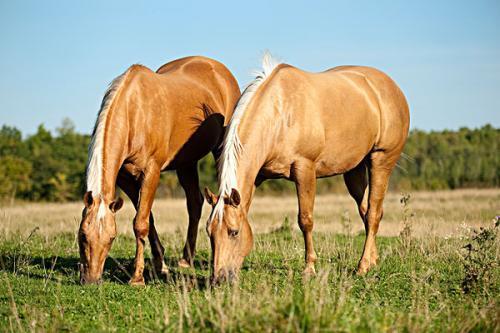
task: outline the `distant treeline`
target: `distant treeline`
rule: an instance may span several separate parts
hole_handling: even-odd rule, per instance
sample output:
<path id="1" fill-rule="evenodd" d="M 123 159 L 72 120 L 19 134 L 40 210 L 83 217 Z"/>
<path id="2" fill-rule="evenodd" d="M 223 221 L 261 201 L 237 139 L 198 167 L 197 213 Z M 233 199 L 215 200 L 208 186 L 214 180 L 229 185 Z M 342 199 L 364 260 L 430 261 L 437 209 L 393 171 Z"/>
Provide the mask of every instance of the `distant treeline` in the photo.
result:
<path id="1" fill-rule="evenodd" d="M 41 125 L 35 134 L 24 137 L 16 127 L 3 126 L 0 131 L 0 200 L 16 199 L 36 201 L 61 201 L 80 200 L 85 189 L 85 168 L 90 137 L 76 132 L 72 122 L 67 118 L 53 134 Z M 499 157 L 500 139 L 500 129 L 487 125 L 479 129 L 462 128 L 457 131 L 430 131 L 412 130 L 405 148 L 405 157 L 401 158 L 391 180 L 391 189 L 404 191 L 413 190 L 423 190 L 450 189 L 468 187 L 498 187 L 500 183 L 500 161 Z M 199 163 L 201 186 L 208 186 L 213 190 L 217 190 L 214 160 L 210 154 Z M 174 171 L 163 174 L 157 196 L 180 196 L 183 192 L 179 185 Z M 259 191 L 276 194 L 293 191 L 293 183 L 282 180 L 274 180 L 263 183 Z M 318 182 L 318 192 L 338 191 L 344 185 L 341 177 L 325 178 Z"/>

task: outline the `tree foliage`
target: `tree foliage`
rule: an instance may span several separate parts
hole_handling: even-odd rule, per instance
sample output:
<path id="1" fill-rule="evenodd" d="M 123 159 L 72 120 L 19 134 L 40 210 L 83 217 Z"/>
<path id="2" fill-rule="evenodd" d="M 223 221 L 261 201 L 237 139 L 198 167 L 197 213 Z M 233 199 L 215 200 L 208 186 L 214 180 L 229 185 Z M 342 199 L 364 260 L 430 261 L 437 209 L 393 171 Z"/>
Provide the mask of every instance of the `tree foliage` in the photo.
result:
<path id="1" fill-rule="evenodd" d="M 500 162 L 499 158 L 500 140 L 500 129 L 495 129 L 490 124 L 478 129 L 461 128 L 457 131 L 439 131 L 426 132 L 419 130 L 412 130 L 404 150 L 407 157 L 399 160 L 400 169 L 394 172 L 392 185 L 402 189 L 429 189 L 433 190 L 442 189 L 451 189 L 467 187 L 498 187 L 500 183 Z"/>
<path id="2" fill-rule="evenodd" d="M 16 128 L 4 125 L 0 130 L 0 199 L 10 199 L 56 201 L 80 200 L 85 188 L 85 168 L 90 137 L 76 132 L 73 123 L 66 118 L 54 134 L 40 125 L 36 133 L 23 138 L 22 133 Z M 500 187 L 500 162 L 499 158 L 500 138 L 500 129 L 487 125 L 477 129 L 462 128 L 457 131 L 433 131 L 429 132 L 418 130 L 411 131 L 405 148 L 405 152 L 391 178 L 391 188 L 396 190 L 449 189 L 468 187 Z M 213 190 L 217 189 L 217 181 L 214 158 L 210 154 L 199 162 L 200 180 L 201 186 L 208 186 Z M 183 194 L 174 172 L 168 172 L 162 175 L 158 196 L 179 196 Z M 294 184 L 283 180 L 271 180 L 263 183 L 259 189 L 260 192 L 279 194 L 284 193 L 293 193 Z M 341 177 L 321 179 L 318 183 L 318 192 L 333 192 L 344 186 Z"/>

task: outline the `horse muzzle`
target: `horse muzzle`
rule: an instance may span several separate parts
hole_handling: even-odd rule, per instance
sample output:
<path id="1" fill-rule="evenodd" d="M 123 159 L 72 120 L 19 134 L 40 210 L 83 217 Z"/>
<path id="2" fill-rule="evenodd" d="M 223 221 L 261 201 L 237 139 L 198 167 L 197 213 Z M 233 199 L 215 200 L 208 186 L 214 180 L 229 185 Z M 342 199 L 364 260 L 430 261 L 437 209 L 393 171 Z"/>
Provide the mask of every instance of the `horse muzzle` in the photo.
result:
<path id="1" fill-rule="evenodd" d="M 213 274 L 210 282 L 212 286 L 218 286 L 223 284 L 224 283 L 232 284 L 238 281 L 238 272 L 234 269 L 219 269 L 217 273 L 218 274 Z"/>

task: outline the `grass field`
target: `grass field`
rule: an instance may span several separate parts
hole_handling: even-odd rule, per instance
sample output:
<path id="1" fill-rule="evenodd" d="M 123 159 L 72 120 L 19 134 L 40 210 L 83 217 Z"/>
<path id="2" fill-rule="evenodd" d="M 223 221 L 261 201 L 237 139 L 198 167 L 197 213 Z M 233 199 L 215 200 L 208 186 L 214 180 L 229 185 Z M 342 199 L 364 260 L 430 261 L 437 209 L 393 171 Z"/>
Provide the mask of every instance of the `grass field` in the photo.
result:
<path id="1" fill-rule="evenodd" d="M 296 202 L 294 197 L 257 197 L 251 209 L 252 226 L 256 234 L 254 249 L 245 262 L 239 284 L 211 289 L 208 285 L 210 250 L 204 229 L 208 207 L 204 208 L 194 269 L 178 269 L 175 264 L 182 249 L 187 218 L 183 200 L 158 200 L 154 207 L 160 236 L 166 248 L 166 260 L 171 269 L 167 277 L 157 278 L 150 269 L 146 269 L 147 287 L 134 289 L 126 284 L 133 260 L 134 248 L 131 225 L 133 210 L 129 203 L 118 216 L 119 233 L 106 264 L 104 282 L 101 286 L 79 286 L 77 273 L 78 251 L 76 236 L 82 205 L 78 203 L 60 204 L 38 204 L 18 203 L 0 207 L 0 331 L 232 331 L 258 332 L 279 331 L 478 331 L 500 332 L 500 300 L 499 239 L 491 221 L 500 213 L 500 189 L 412 193 L 410 203 L 402 207 L 398 193 L 388 195 L 379 240 L 380 265 L 364 277 L 352 275 L 360 256 L 364 237 L 360 233 L 362 226 L 352 199 L 345 195 L 319 196 L 316 201 L 315 220 L 315 245 L 318 253 L 317 276 L 305 282 L 301 275 L 304 254 L 302 237 L 296 226 Z M 482 226 L 492 230 L 475 236 L 473 230 Z"/>

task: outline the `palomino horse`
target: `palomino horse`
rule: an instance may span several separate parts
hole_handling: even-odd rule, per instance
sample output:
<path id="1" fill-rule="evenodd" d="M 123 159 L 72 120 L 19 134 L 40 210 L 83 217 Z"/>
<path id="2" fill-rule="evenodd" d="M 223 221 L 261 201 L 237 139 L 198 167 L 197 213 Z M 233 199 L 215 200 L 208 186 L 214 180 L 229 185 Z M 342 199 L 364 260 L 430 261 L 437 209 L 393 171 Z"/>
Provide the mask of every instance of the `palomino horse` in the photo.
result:
<path id="1" fill-rule="evenodd" d="M 406 140 L 409 126 L 409 110 L 404 96 L 396 84 L 384 73 L 370 67 L 346 66 L 338 67 L 319 73 L 309 73 L 289 65 L 277 63 L 267 54 L 263 62 L 263 70 L 245 90 L 239 100 L 225 135 L 222 155 L 219 162 L 219 197 L 205 189 L 205 196 L 213 208 L 207 224 L 207 231 L 211 239 L 213 260 L 212 265 L 213 282 L 237 276 L 244 258 L 251 250 L 253 239 L 248 219 L 248 212 L 255 189 L 263 180 L 273 178 L 284 178 L 295 182 L 298 200 L 298 222 L 305 241 L 305 274 L 315 274 L 314 263 L 316 259 L 312 236 L 316 178 L 342 174 L 349 192 L 356 202 L 366 230 L 364 249 L 357 271 L 362 275 L 378 262 L 375 238 L 383 214 L 382 205 L 391 172 L 397 162 Z"/>
<path id="2" fill-rule="evenodd" d="M 116 235 L 115 213 L 122 205 L 123 199 L 115 199 L 115 188 L 116 184 L 129 196 L 137 211 L 133 224 L 136 241 L 135 268 L 130 284 L 143 284 L 144 254 L 145 239 L 147 235 L 151 245 L 155 270 L 163 273 L 166 269 L 163 259 L 164 249 L 157 235 L 151 209 L 161 170 L 175 170 L 186 195 L 189 220 L 187 238 L 179 265 L 188 267 L 192 262 L 203 201 L 198 182 L 197 161 L 211 151 L 215 153 L 223 138 L 224 125 L 228 122 L 240 93 L 236 80 L 225 66 L 214 60 L 202 57 L 187 57 L 163 65 L 156 73 L 143 66 L 134 65 L 112 82 L 103 99 L 90 144 L 87 174 L 87 191 L 84 197 L 84 207 L 79 233 L 81 283 L 94 283 L 100 281 L 105 260 Z"/>

